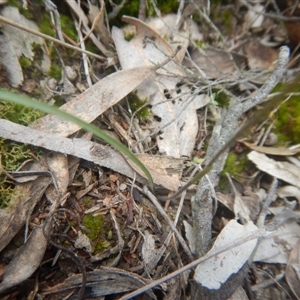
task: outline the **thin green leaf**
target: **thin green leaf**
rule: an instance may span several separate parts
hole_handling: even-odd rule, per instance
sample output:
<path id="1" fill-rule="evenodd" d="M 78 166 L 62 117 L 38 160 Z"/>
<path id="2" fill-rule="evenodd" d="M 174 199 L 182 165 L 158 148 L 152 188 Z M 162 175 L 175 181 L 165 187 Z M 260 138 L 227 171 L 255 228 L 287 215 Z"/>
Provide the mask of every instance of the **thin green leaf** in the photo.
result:
<path id="1" fill-rule="evenodd" d="M 149 180 L 151 188 L 154 189 L 154 183 L 151 174 L 141 161 L 126 147 L 121 143 L 108 135 L 94 125 L 86 122 L 70 114 L 55 107 L 42 102 L 40 102 L 35 99 L 31 98 L 8 91 L 0 89 L 0 99 L 6 101 L 12 102 L 36 109 L 37 109 L 46 113 L 55 115 L 70 122 L 74 123 L 87 131 L 91 132 L 96 136 L 109 144 L 132 160 L 135 164 L 139 166 Z"/>

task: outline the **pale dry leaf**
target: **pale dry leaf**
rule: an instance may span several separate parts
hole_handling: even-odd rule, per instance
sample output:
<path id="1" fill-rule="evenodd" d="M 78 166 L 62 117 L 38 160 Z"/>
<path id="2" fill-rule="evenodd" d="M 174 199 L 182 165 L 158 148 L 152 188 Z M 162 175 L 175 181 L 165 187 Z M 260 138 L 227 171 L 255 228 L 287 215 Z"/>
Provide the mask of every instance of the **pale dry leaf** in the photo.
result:
<path id="1" fill-rule="evenodd" d="M 272 236 L 265 238 L 261 241 L 257 250 L 254 256 L 254 261 L 258 262 L 275 263 L 279 263 L 286 264 L 291 251 L 298 241 L 300 237 L 300 228 L 298 224 L 294 222 L 286 222 L 283 225 L 276 229 L 276 230 Z"/>
<path id="2" fill-rule="evenodd" d="M 10 40 L 11 44 L 12 45 L 17 56 L 19 57 L 23 56 L 33 61 L 35 54 L 33 48 L 33 44 L 41 45 L 43 50 L 44 43 L 44 39 L 35 35 L 19 29 L 10 25 L 3 23 L 1 29 Z M 22 15 L 19 12 L 18 8 L 10 6 L 6 6 L 5 8 L 1 10 L 1 15 L 6 18 L 17 23 L 34 30 L 39 31 L 38 26 L 32 21 L 27 19 Z M 44 72 L 48 72 L 51 65 L 50 59 L 47 54 L 43 51 L 43 55 L 41 67 Z"/>
<path id="3" fill-rule="evenodd" d="M 146 230 L 145 229 L 144 236 L 144 242 L 142 248 L 142 254 L 144 265 L 145 271 L 149 274 L 156 265 L 158 261 L 158 254 L 156 250 L 155 241 L 155 240 L 152 234 L 151 234 Z"/>
<path id="4" fill-rule="evenodd" d="M 184 220 L 183 223 L 185 230 L 185 234 L 186 238 L 188 241 L 190 249 L 192 253 L 195 253 L 196 249 L 195 244 L 195 233 L 193 228 L 188 222 Z"/>
<path id="5" fill-rule="evenodd" d="M 44 236 L 43 230 L 43 226 L 35 228 L 24 245 L 22 246 L 10 262 L 5 271 L 3 276 L 3 280 L 0 285 L 0 294 L 9 288 L 19 284 L 28 278 L 33 274 L 40 264 L 44 255 L 48 242 Z M 50 222 L 45 227 L 45 233 L 49 234 L 51 229 Z"/>
<path id="6" fill-rule="evenodd" d="M 232 296 L 227 299 L 228 300 L 249 300 L 249 299 L 246 292 L 245 291 L 242 287 L 241 285 L 240 285 L 233 294 Z"/>
<path id="7" fill-rule="evenodd" d="M 257 193 L 250 194 L 252 195 L 242 196 L 241 198 L 243 202 L 250 214 L 250 220 L 255 221 L 260 209 L 261 202 L 265 199 L 265 190 L 260 189 Z M 219 192 L 216 192 L 217 200 L 225 206 L 231 211 L 234 212 L 234 199 L 233 195 L 226 195 Z"/>
<path id="8" fill-rule="evenodd" d="M 276 161 L 270 158 L 269 158 L 264 154 L 254 151 L 253 151 L 248 154 L 249 161 L 250 159 L 256 165 L 258 169 L 265 172 L 270 175 L 280 179 L 284 181 L 294 185 L 298 187 L 300 187 L 300 180 L 299 182 L 300 174 L 300 168 L 288 162 Z"/>
<path id="9" fill-rule="evenodd" d="M 70 155 L 81 158 L 99 165 L 108 168 L 125 175 L 131 178 L 135 177 L 133 169 L 139 174 L 136 178 L 140 183 L 146 183 L 145 176 L 143 172 L 130 160 L 128 160 L 117 151 L 109 146 L 106 146 L 82 139 L 70 138 L 66 138 L 55 134 L 42 132 L 38 130 L 17 124 L 0 118 L 0 135 L 1 137 L 40 147 L 53 151 Z M 177 191 L 180 184 L 180 180 L 183 168 L 183 159 L 164 156 L 154 156 L 138 154 L 136 155 L 149 170 L 155 183 L 173 191 Z M 62 186 L 61 191 L 65 191 L 67 184 L 67 173 L 63 175 L 55 175 L 58 182 Z M 69 169 L 63 164 L 61 168 L 54 162 L 58 170 L 62 168 Z"/>
<path id="10" fill-rule="evenodd" d="M 207 46 L 203 48 L 195 48 L 190 51 L 190 58 L 185 58 L 183 64 L 191 69 L 195 72 L 200 76 L 204 73 L 208 78 L 224 78 L 234 80 L 232 79 L 237 79 L 237 75 L 233 74 L 244 68 L 246 64 L 246 58 L 240 54 L 232 53 L 210 46 Z M 201 71 L 200 73 L 199 68 Z"/>
<path id="11" fill-rule="evenodd" d="M 248 42 L 244 47 L 245 54 L 247 57 L 248 65 L 251 70 L 256 71 L 273 70 L 275 66 L 274 62 L 277 61 L 279 53 L 279 49 L 275 49 L 262 45 L 258 39 Z"/>
<path id="12" fill-rule="evenodd" d="M 177 191 L 180 184 L 180 179 L 182 174 L 183 166 L 183 159 L 166 156 L 161 156 L 141 154 L 137 154 L 138 159 L 145 165 L 151 174 L 153 179 L 156 184 L 161 185 L 172 191 Z M 128 160 L 128 162 L 140 175 L 144 176 L 143 172 L 141 171 L 139 167 L 132 162 L 133 161 Z"/>
<path id="13" fill-rule="evenodd" d="M 296 154 L 300 152 L 300 148 L 299 147 L 292 149 L 280 147 L 272 147 L 258 146 L 248 143 L 244 141 L 239 142 L 241 143 L 250 149 L 261 153 L 279 156 L 291 156 Z"/>
<path id="14" fill-rule="evenodd" d="M 297 298 L 298 299 L 300 299 L 300 240 L 298 240 L 298 241 L 291 251 L 289 259 L 286 267 L 286 271 L 285 278 L 294 294 Z"/>
<path id="15" fill-rule="evenodd" d="M 90 240 L 87 235 L 86 235 L 80 231 L 78 231 L 78 235 L 74 244 L 74 247 L 77 249 L 81 249 L 85 248 L 88 253 L 92 253 L 93 250 L 91 244 Z"/>
<path id="16" fill-rule="evenodd" d="M 91 122 L 109 108 L 117 103 L 133 90 L 148 77 L 155 74 L 156 67 L 144 67 L 140 68 L 135 68 L 116 72 L 106 77 L 79 95 L 60 107 L 63 110 L 80 118 L 89 123 Z M 62 136 L 67 136 L 75 132 L 81 128 L 75 124 L 62 119 L 56 116 L 51 115 L 47 115 L 36 122 L 33 127 L 40 130 L 51 133 L 56 133 Z"/>
<path id="17" fill-rule="evenodd" d="M 264 16 L 262 13 L 264 12 L 265 8 L 263 5 L 257 3 L 251 8 L 253 9 L 249 9 L 245 16 L 245 18 L 243 26 L 244 29 L 247 30 L 250 28 L 260 28 L 264 20 Z"/>
<path id="18" fill-rule="evenodd" d="M 234 185 L 230 176 L 227 172 L 226 175 L 230 184 L 232 190 L 234 195 L 233 211 L 236 217 L 236 219 L 242 218 L 243 220 L 248 221 L 250 220 L 250 212 L 249 208 L 245 205 L 244 201 L 242 200 L 241 193 L 239 193 Z"/>
<path id="19" fill-rule="evenodd" d="M 197 283 L 210 290 L 219 290 L 223 284 L 225 284 L 229 277 L 240 270 L 251 255 L 257 243 L 257 239 L 253 239 L 248 241 L 241 245 L 234 247 L 231 249 L 214 256 L 202 263 L 196 268 L 194 278 L 197 282 Z M 211 250 L 206 254 L 212 253 L 217 250 L 235 243 L 240 239 L 252 234 L 258 230 L 251 220 L 244 225 L 239 224 L 236 220 L 231 220 L 223 229 L 217 238 Z"/>
<path id="20" fill-rule="evenodd" d="M 47 158 L 47 166 L 49 167 L 49 171 L 50 171 L 55 180 L 56 185 L 58 189 L 58 192 L 62 195 L 64 195 L 67 191 L 69 183 L 69 172 L 68 159 L 66 155 L 65 154 L 57 153 L 53 153 L 53 155 L 51 158 Z"/>
<path id="21" fill-rule="evenodd" d="M 103 0 L 101 0 L 101 8 L 99 11 L 98 7 L 93 5 L 89 2 L 89 12 L 88 17 L 91 22 L 92 23 L 95 30 L 95 31 L 99 37 L 101 42 L 107 47 L 108 47 L 113 44 L 110 34 L 105 25 L 105 18 L 104 20 L 105 12 L 105 4 Z"/>
<path id="22" fill-rule="evenodd" d="M 152 107 L 152 111 L 156 119 L 153 123 L 156 132 L 160 132 L 157 141 L 160 153 L 175 157 L 190 156 L 193 148 L 198 130 L 198 123 L 196 111 L 199 107 L 195 105 L 194 99 L 199 98 L 197 93 L 193 94 L 188 86 L 180 84 L 182 76 L 186 76 L 184 69 L 178 64 L 178 56 L 174 60 L 166 64 L 157 74 L 155 78 L 153 77 L 147 80 L 137 88 L 137 94 L 140 99 L 148 99 L 149 103 Z M 171 46 L 157 33 L 144 23 L 136 19 L 127 17 L 126 21 L 136 26 L 137 30 L 137 34 L 129 42 L 125 40 L 123 32 L 119 29 L 114 27 L 112 31 L 112 36 L 114 40 L 122 68 L 126 69 L 139 66 L 149 66 L 162 63 L 169 57 L 175 53 Z M 210 101 L 209 97 L 203 97 L 201 103 L 202 107 Z"/>
<path id="23" fill-rule="evenodd" d="M 285 185 L 287 186 L 284 186 L 277 188 L 276 192 L 278 196 L 282 198 L 291 197 L 295 198 L 299 201 L 297 202 L 300 203 L 300 188 L 295 186 L 289 185 Z"/>
<path id="24" fill-rule="evenodd" d="M 7 37 L 5 33 L 4 33 L 0 35 L 0 42 L 1 46 L 0 49 L 0 62 L 4 67 L 8 77 L 8 79 L 10 83 L 13 87 L 17 87 L 18 86 L 22 83 L 24 78 L 22 69 L 20 65 L 18 57 L 12 45 L 11 41 L 9 37 Z"/>
<path id="25" fill-rule="evenodd" d="M 177 25 L 176 23 L 177 19 L 177 15 L 173 14 L 168 14 L 162 17 L 157 17 L 151 18 L 146 21 L 147 25 L 151 28 L 166 40 L 169 41 L 170 46 L 175 50 L 179 44 L 181 47 L 180 51 L 176 57 L 178 58 L 179 62 L 182 62 L 186 51 L 190 43 L 190 39 L 194 41 L 194 40 L 201 41 L 203 40 L 203 36 L 199 31 L 199 26 L 192 20 L 190 20 L 184 24 L 183 28 L 179 31 L 177 31 Z"/>

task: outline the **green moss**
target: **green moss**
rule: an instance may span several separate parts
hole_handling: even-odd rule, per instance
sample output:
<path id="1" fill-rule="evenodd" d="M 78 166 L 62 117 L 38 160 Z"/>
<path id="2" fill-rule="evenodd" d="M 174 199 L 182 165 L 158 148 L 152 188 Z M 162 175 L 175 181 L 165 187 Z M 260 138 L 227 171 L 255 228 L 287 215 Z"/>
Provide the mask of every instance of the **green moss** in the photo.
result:
<path id="1" fill-rule="evenodd" d="M 0 142 L 1 164 L 4 170 L 9 171 L 14 171 L 27 159 L 32 157 L 31 152 L 29 147 L 23 144 L 0 138 Z M 0 101 L 0 118 L 8 120 L 25 126 L 33 122 L 44 115 L 40 112 L 39 111 L 16 104 L 10 103 L 11 102 Z M 11 199 L 14 195 L 14 187 L 12 182 L 8 181 L 4 174 L 1 174 L 0 187 L 0 208 L 6 207 Z"/>
<path id="2" fill-rule="evenodd" d="M 3 209 L 9 206 L 10 201 L 14 201 L 16 198 L 21 196 L 21 193 L 15 191 L 14 184 L 8 180 L 3 175 L 2 177 L 0 176 L 0 209 Z"/>
<path id="3" fill-rule="evenodd" d="M 87 40 L 86 41 L 86 50 L 91 52 L 94 53 L 98 53 L 99 51 L 99 50 L 95 44 L 89 39 Z"/>
<path id="4" fill-rule="evenodd" d="M 129 41 L 133 39 L 135 35 L 134 33 L 131 33 L 124 36 L 124 38 L 125 40 L 129 42 Z"/>
<path id="5" fill-rule="evenodd" d="M 38 23 L 39 28 L 41 32 L 47 35 L 54 37 L 56 37 L 56 33 L 54 28 L 52 27 L 51 23 L 51 19 L 49 14 L 44 12 L 41 18 Z"/>
<path id="6" fill-rule="evenodd" d="M 222 13 L 221 17 L 224 25 L 225 31 L 225 33 L 230 34 L 232 31 L 232 21 L 233 15 L 231 10 L 229 9 L 225 9 Z"/>
<path id="7" fill-rule="evenodd" d="M 2 155 L 2 167 L 7 171 L 15 171 L 21 164 L 23 162 L 27 159 L 32 158 L 32 156 L 30 152 L 30 149 L 26 145 L 14 142 L 0 138 L 0 151 Z"/>
<path id="8" fill-rule="evenodd" d="M 143 120 L 150 116 L 151 112 L 149 108 L 146 106 L 144 105 L 148 102 L 147 99 L 140 99 L 137 95 L 136 93 L 131 93 L 131 95 L 129 97 L 129 105 L 132 112 L 136 112 L 137 111 L 136 115 Z"/>
<path id="9" fill-rule="evenodd" d="M 110 24 L 112 27 L 112 25 L 120 27 L 124 25 L 124 24 L 121 20 L 122 16 L 125 15 L 133 17 L 138 17 L 139 12 L 140 0 L 130 0 L 132 1 L 127 1 L 127 2 L 121 10 L 118 15 Z M 176 13 L 178 8 L 178 1 L 170 0 L 158 0 L 157 2 L 157 6 L 163 15 L 171 13 Z M 147 7 L 146 15 L 147 17 L 152 16 L 156 16 L 156 13 L 152 4 L 152 2 L 148 0 Z M 112 8 L 110 5 L 108 1 L 106 1 L 106 7 L 108 12 L 112 12 Z M 118 4 L 120 4 L 122 0 L 117 0 L 119 1 L 114 1 Z"/>
<path id="10" fill-rule="evenodd" d="M 273 132 L 277 134 L 278 138 L 279 144 L 296 144 L 300 143 L 300 134 L 299 136 L 300 128 L 300 95 L 294 95 L 289 98 L 289 100 L 280 105 L 279 109 L 274 117 L 276 118 L 273 130 Z M 272 92 L 279 92 L 284 89 L 284 84 L 278 84 Z M 300 92 L 300 87 L 296 90 L 290 92 L 296 93 Z"/>
<path id="11" fill-rule="evenodd" d="M 91 199 L 89 198 L 84 198 L 83 200 L 83 204 L 87 207 L 91 205 Z"/>
<path id="12" fill-rule="evenodd" d="M 219 186 L 221 190 L 225 189 L 228 185 L 228 181 L 226 175 L 227 172 L 231 175 L 236 177 L 240 175 L 246 168 L 249 162 L 249 161 L 246 155 L 244 154 L 237 155 L 237 154 L 230 152 L 228 155 L 225 165 L 222 172 L 221 173 Z"/>
<path id="13" fill-rule="evenodd" d="M 162 14 L 177 13 L 178 5 L 179 5 L 178 1 L 170 0 L 158 0 L 157 3 L 157 5 L 160 10 Z"/>
<path id="14" fill-rule="evenodd" d="M 53 64 L 52 64 L 48 73 L 48 76 L 54 78 L 59 81 L 61 79 L 62 69 L 60 66 Z"/>
<path id="15" fill-rule="evenodd" d="M 61 15 L 60 17 L 62 32 L 63 32 L 74 41 L 78 40 L 77 39 L 77 32 L 75 27 L 74 22 L 70 17 L 65 15 Z"/>
<path id="16" fill-rule="evenodd" d="M 20 57 L 19 60 L 19 62 L 22 68 L 27 68 L 31 66 L 32 64 L 31 60 L 25 57 Z"/>
<path id="17" fill-rule="evenodd" d="M 103 218 L 101 215 L 95 216 L 91 215 L 93 214 L 89 214 L 85 216 L 83 220 L 83 224 L 86 229 L 88 233 L 88 237 L 92 240 L 94 240 L 102 234 Z"/>
<path id="18" fill-rule="evenodd" d="M 59 107 L 63 105 L 64 103 L 65 105 L 65 100 L 62 96 L 58 95 L 54 96 L 53 98 L 55 101 L 55 106 Z"/>
<path id="19" fill-rule="evenodd" d="M 110 244 L 108 241 L 97 241 L 94 248 L 94 253 L 100 253 L 108 248 L 109 248 Z"/>
<path id="20" fill-rule="evenodd" d="M 84 227 L 87 231 L 87 235 L 93 243 L 94 245 L 94 253 L 99 253 L 106 249 L 110 246 L 110 244 L 105 237 L 106 232 L 110 232 L 109 231 L 107 227 L 104 223 L 102 215 L 94 216 L 91 214 L 89 214 L 84 217 L 83 222 Z"/>
<path id="21" fill-rule="evenodd" d="M 21 105 L 8 102 L 4 101 L 0 101 L 0 118 L 12 121 L 12 122 L 17 123 L 23 125 L 28 125 L 44 115 L 45 114 L 37 110 L 22 106 Z"/>
<path id="22" fill-rule="evenodd" d="M 0 187 L 0 195 L 1 193 L 0 202 L 0 209 L 2 209 L 8 206 L 10 201 L 14 194 L 14 188 L 12 184 L 5 179 L 3 182 L 1 178 Z"/>
<path id="23" fill-rule="evenodd" d="M 229 98 L 225 92 L 221 90 L 213 89 L 212 94 L 213 100 L 216 105 L 222 107 L 228 107 L 230 99 Z"/>
<path id="24" fill-rule="evenodd" d="M 18 8 L 21 15 L 22 15 L 28 19 L 33 19 L 33 14 L 28 8 L 28 10 L 24 8 L 23 7 L 21 3 L 21 1 L 17 0 L 8 0 L 8 4 L 10 5 Z"/>
<path id="25" fill-rule="evenodd" d="M 203 49 L 207 46 L 206 45 L 203 41 L 198 40 L 194 40 L 195 44 L 200 48 Z"/>

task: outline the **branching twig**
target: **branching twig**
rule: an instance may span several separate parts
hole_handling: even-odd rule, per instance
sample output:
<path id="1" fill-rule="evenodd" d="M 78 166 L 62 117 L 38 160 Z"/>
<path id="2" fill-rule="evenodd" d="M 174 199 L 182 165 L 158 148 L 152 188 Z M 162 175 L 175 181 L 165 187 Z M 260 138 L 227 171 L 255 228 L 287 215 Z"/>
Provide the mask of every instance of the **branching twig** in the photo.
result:
<path id="1" fill-rule="evenodd" d="M 285 46 L 281 48 L 279 58 L 275 69 L 270 77 L 262 87 L 250 98 L 245 102 L 241 102 L 241 99 L 233 99 L 227 111 L 224 111 L 222 117 L 216 125 L 208 148 L 206 158 L 208 163 L 213 160 L 215 156 L 234 135 L 238 126 L 238 121 L 242 114 L 251 108 L 265 100 L 270 92 L 282 78 L 285 73 L 287 67 L 289 55 L 289 48 Z M 203 178 L 200 183 L 192 205 L 194 228 L 195 232 L 197 232 L 196 241 L 196 250 L 203 255 L 208 251 L 211 241 L 211 231 L 212 207 L 213 201 L 207 179 Z M 214 183 L 218 175 L 222 171 L 227 155 L 228 151 L 224 151 L 219 157 L 213 167 L 208 174 L 210 181 Z"/>
<path id="2" fill-rule="evenodd" d="M 176 237 L 191 261 L 194 259 L 194 258 L 189 248 L 181 235 L 169 217 L 156 198 L 150 191 L 146 186 L 145 186 L 143 190 L 144 192 L 148 197 L 154 205 L 159 212 L 164 218 L 167 222 L 176 236 Z"/>

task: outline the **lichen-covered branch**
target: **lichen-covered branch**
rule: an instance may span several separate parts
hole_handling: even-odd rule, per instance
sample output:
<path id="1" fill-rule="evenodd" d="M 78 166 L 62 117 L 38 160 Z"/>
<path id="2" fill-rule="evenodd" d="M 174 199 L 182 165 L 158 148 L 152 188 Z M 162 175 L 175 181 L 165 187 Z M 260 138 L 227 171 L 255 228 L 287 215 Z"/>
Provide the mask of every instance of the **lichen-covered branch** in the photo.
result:
<path id="1" fill-rule="evenodd" d="M 232 100 L 228 108 L 222 112 L 222 116 L 215 126 L 207 152 L 206 161 L 209 163 L 218 152 L 234 135 L 238 127 L 238 121 L 241 115 L 266 99 L 269 94 L 283 77 L 286 71 L 289 57 L 289 47 L 283 46 L 280 51 L 279 58 L 274 71 L 264 85 L 250 98 L 243 102 L 237 98 Z M 198 186 L 196 194 L 193 198 L 192 204 L 193 222 L 194 229 L 197 234 L 195 238 L 196 246 L 196 250 L 199 255 L 203 255 L 209 250 L 211 243 L 211 231 L 212 209 L 213 200 L 212 198 L 211 189 L 207 178 L 203 177 Z M 209 180 L 214 183 L 218 175 L 222 171 L 227 155 L 228 151 L 225 151 L 218 159 L 215 163 L 212 169 L 208 174 Z"/>

